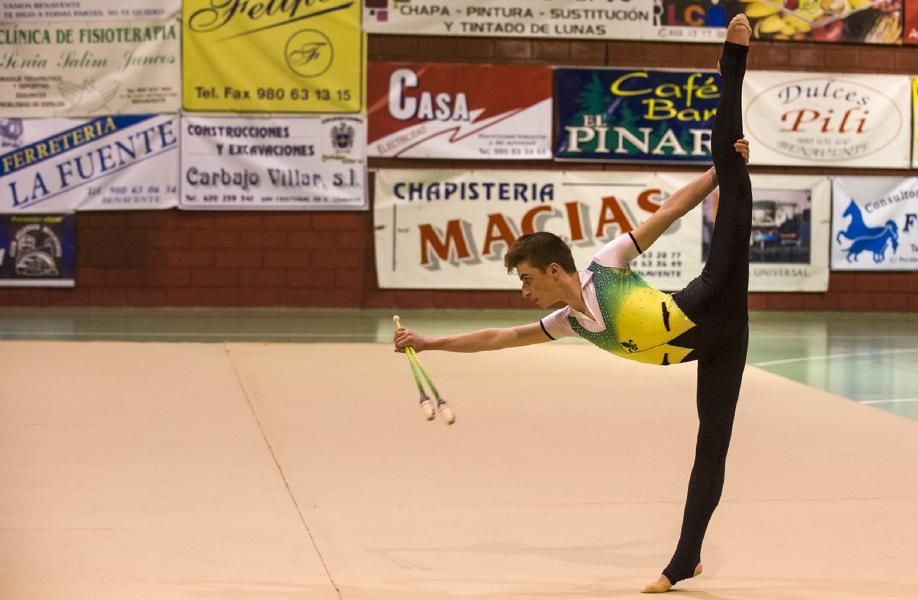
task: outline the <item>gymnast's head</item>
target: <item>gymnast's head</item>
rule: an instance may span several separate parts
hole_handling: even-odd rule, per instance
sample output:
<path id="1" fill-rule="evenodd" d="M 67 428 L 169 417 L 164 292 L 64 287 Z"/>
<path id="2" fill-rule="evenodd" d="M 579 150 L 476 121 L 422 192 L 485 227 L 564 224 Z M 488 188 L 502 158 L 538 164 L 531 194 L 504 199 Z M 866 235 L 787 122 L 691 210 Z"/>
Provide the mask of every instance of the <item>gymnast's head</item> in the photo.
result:
<path id="1" fill-rule="evenodd" d="M 537 232 L 519 237 L 504 256 L 504 263 L 508 273 L 516 272 L 522 283 L 521 294 L 542 308 L 547 308 L 561 301 L 563 290 L 574 281 L 580 281 L 570 248 L 559 236 L 548 232 Z"/>

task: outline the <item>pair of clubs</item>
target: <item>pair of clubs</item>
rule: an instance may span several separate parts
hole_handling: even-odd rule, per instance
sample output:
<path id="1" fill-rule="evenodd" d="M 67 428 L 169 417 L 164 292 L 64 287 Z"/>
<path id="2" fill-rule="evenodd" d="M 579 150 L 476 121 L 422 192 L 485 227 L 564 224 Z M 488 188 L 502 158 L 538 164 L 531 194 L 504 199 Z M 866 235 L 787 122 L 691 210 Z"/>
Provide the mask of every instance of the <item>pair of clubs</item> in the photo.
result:
<path id="1" fill-rule="evenodd" d="M 413 347 L 409 346 L 404 349 L 420 395 L 419 403 L 423 414 L 428 421 L 433 420 L 437 412 L 448 425 L 455 424 L 455 416 L 447 402 L 442 398 L 432 380 L 421 363 Z M 423 377 L 431 391 L 436 402 L 436 408 L 425 390 L 419 372 Z M 401 328 L 399 315 L 394 315 L 393 319 L 396 329 Z"/>

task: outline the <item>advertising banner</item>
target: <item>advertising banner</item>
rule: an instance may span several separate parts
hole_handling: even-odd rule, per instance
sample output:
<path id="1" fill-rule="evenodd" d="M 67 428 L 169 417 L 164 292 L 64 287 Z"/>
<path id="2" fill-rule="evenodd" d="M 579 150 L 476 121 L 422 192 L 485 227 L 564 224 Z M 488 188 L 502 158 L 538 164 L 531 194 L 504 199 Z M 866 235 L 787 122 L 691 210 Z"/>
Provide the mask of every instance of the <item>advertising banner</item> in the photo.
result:
<path id="1" fill-rule="evenodd" d="M 479 159 L 551 159 L 552 69 L 544 65 L 428 64 L 379 62 L 369 65 L 368 96 L 369 115 L 368 156 L 391 157 Z"/>
<path id="2" fill-rule="evenodd" d="M 904 0 L 904 14 L 903 43 L 909 45 L 918 45 L 918 0 Z"/>
<path id="3" fill-rule="evenodd" d="M 364 0 L 364 29 L 371 33 L 388 34 L 433 35 L 591 39 L 640 39 L 648 36 L 648 30 L 653 27 L 654 13 L 654 0 L 557 0 L 550 3 L 535 3 L 530 0 L 506 0 L 496 3 L 467 0 L 410 0 Z"/>
<path id="4" fill-rule="evenodd" d="M 747 73 L 743 91 L 744 131 L 753 149 L 752 164 L 759 165 L 852 167 L 871 168 L 908 168 L 911 143 L 910 113 L 911 109 L 911 83 L 908 76 L 753 71 Z"/>
<path id="5" fill-rule="evenodd" d="M 683 42 L 719 42 L 725 40 L 726 25 L 733 16 L 743 9 L 743 4 L 736 0 L 655 0 L 654 23 L 652 30 L 654 39 Z"/>
<path id="6" fill-rule="evenodd" d="M 73 287 L 75 264 L 75 218 L 73 214 L 59 215 L 0 215 L 0 286 L 11 287 Z"/>
<path id="7" fill-rule="evenodd" d="M 38 119 L 34 120 L 0 119 L 0 213 L 39 213 L 96 210 L 162 209 L 176 206 L 178 201 L 178 115 L 132 115 L 128 116 L 105 116 L 89 120 L 69 119 Z"/>
<path id="8" fill-rule="evenodd" d="M 503 255 L 519 235 L 539 231 L 552 231 L 570 244 L 578 268 L 585 268 L 599 248 L 622 233 L 632 230 L 649 217 L 669 195 L 693 179 L 697 174 L 629 172 L 491 171 L 430 171 L 380 170 L 375 177 L 374 223 L 378 281 L 381 288 L 462 289 L 517 289 L 520 282 L 503 268 Z M 828 281 L 828 219 L 830 184 L 826 177 L 770 177 L 753 179 L 760 234 L 751 272 L 753 290 L 825 291 Z M 716 191 L 706 209 L 692 210 L 631 264 L 633 268 L 659 289 L 679 290 L 701 272 L 716 198 Z M 774 228 L 779 239 L 768 238 Z"/>
<path id="9" fill-rule="evenodd" d="M 182 121 L 181 208 L 212 210 L 321 210 L 366 209 L 366 125 L 364 116 L 327 116 L 276 118 L 209 117 L 186 115 Z"/>
<path id="10" fill-rule="evenodd" d="M 181 26 L 177 18 L 157 21 L 70 23 L 39 23 L 25 27 L 14 23 L 0 23 L 0 111 L 2 117 L 77 117 L 104 114 L 174 113 L 180 108 Z"/>
<path id="11" fill-rule="evenodd" d="M 720 91 L 720 76 L 715 72 L 687 71 L 652 71 L 637 69 L 560 68 L 555 70 L 555 80 L 558 116 L 555 139 L 555 158 L 565 160 L 642 162 L 709 163 L 711 129 Z"/>
<path id="12" fill-rule="evenodd" d="M 828 289 L 831 185 L 829 178 L 821 176 L 752 175 L 751 179 L 753 190 L 750 248 L 750 291 L 762 292 L 779 291 L 803 291 L 824 292 Z M 719 188 L 704 201 L 702 209 L 703 219 L 703 255 L 706 261 L 716 219 L 716 209 L 719 198 Z"/>
<path id="13" fill-rule="evenodd" d="M 858 271 L 876 270 L 881 271 L 907 270 L 918 271 L 918 178 L 866 177 L 834 177 L 833 181 L 831 266 L 833 270 Z"/>
<path id="14" fill-rule="evenodd" d="M 0 19 L 7 21 L 32 22 L 75 21 L 89 22 L 94 20 L 143 19 L 163 19 L 178 14 L 181 9 L 181 0 L 131 0 L 129 8 L 122 0 L 0 0 Z"/>
<path id="15" fill-rule="evenodd" d="M 185 0 L 183 4 L 184 37 L 183 44 L 184 108 L 195 111 L 353 113 L 363 110 L 366 48 L 360 22 L 360 3 L 352 0 L 298 1 L 273 3 L 217 2 L 209 0 Z"/>
<path id="16" fill-rule="evenodd" d="M 912 80 L 912 92 L 913 97 L 912 104 L 912 120 L 913 124 L 912 131 L 912 136 L 913 140 L 912 145 L 912 168 L 918 168 L 918 78 Z"/>
<path id="17" fill-rule="evenodd" d="M 753 28 L 753 35 L 756 39 L 880 44 L 898 44 L 902 35 L 902 0 L 755 0 L 750 2 L 734 0 L 728 0 L 729 18 L 740 12 L 745 12 Z M 711 4 L 714 0 L 704 0 L 701 4 Z"/>

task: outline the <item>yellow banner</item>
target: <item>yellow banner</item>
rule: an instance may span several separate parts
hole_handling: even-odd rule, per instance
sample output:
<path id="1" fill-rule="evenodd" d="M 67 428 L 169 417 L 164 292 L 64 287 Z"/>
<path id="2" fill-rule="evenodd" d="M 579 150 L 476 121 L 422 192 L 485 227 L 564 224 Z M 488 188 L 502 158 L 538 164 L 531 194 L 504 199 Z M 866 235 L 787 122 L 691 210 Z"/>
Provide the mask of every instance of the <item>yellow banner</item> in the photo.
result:
<path id="1" fill-rule="evenodd" d="M 346 113 L 363 111 L 364 102 L 365 39 L 360 26 L 361 6 L 359 0 L 258 0 L 254 2 L 215 0 L 184 0 L 183 5 L 184 38 L 183 43 L 184 108 L 194 111 Z"/>

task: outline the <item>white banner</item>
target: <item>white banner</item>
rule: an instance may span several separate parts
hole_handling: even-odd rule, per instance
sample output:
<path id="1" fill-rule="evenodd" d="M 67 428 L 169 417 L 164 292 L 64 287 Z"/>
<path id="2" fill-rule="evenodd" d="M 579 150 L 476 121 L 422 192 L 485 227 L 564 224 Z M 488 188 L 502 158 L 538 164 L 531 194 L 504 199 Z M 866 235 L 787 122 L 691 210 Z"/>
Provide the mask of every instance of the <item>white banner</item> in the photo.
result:
<path id="1" fill-rule="evenodd" d="M 123 0 L 0 0 L 0 19 L 7 21 L 32 22 L 75 21 L 87 21 L 101 19 L 162 19 L 178 13 L 181 9 L 181 0 L 131 0 L 128 7 Z"/>
<path id="2" fill-rule="evenodd" d="M 913 94 L 912 103 L 912 112 L 913 126 L 912 130 L 913 134 L 912 157 L 912 168 L 918 168 L 918 78 L 912 80 L 912 90 Z M 916 32 L 916 36 L 918 36 L 918 32 Z"/>
<path id="3" fill-rule="evenodd" d="M 23 27 L 13 23 L 0 23 L 0 65 L 4 74 L 0 77 L 0 115 L 7 117 L 76 117 L 106 114 L 133 114 L 177 112 L 180 108 L 181 76 L 181 24 L 177 18 L 156 21 L 37 24 Z"/>
<path id="4" fill-rule="evenodd" d="M 366 119 L 362 116 L 329 116 L 274 118 L 211 117 L 185 115 L 182 122 L 182 158 L 181 209 L 269 210 L 321 210 L 366 209 Z"/>
<path id="5" fill-rule="evenodd" d="M 128 116 L 107 116 L 89 120 L 67 119 L 38 119 L 34 120 L 0 119 L 0 213 L 52 213 L 82 210 L 116 210 L 172 208 L 178 204 L 178 117 L 174 115 L 132 115 Z"/>
<path id="6" fill-rule="evenodd" d="M 833 182 L 833 212 L 831 264 L 833 270 L 859 271 L 874 270 L 884 271 L 901 270 L 918 271 L 918 178 L 868 177 L 834 177 Z"/>
<path id="7" fill-rule="evenodd" d="M 752 160 L 757 165 L 816 166 L 884 168 L 908 168 L 910 148 L 910 80 L 905 75 L 872 75 L 750 71 L 746 76 L 743 92 L 743 110 L 746 136 L 754 149 Z"/>
<path id="8" fill-rule="evenodd" d="M 552 70 L 547 65 L 492 65 L 376 62 L 370 64 L 368 79 L 368 97 L 369 115 L 368 150 L 370 156 L 391 157 L 474 159 L 551 159 L 552 87 Z"/>
<path id="9" fill-rule="evenodd" d="M 377 272 L 381 288 L 462 289 L 516 289 L 520 282 L 506 273 L 502 262 L 505 251 L 519 235 L 536 231 L 551 231 L 570 243 L 577 265 L 584 269 L 601 246 L 623 232 L 630 231 L 652 214 L 667 196 L 694 178 L 697 174 L 630 172 L 479 171 L 475 172 L 383 170 L 376 173 L 374 211 Z M 824 177 L 757 177 L 753 180 L 760 234 L 753 257 L 751 290 L 825 290 L 828 282 L 828 228 L 829 180 Z M 710 203 L 704 220 L 702 208 L 689 212 L 633 263 L 634 268 L 652 284 L 664 290 L 679 290 L 702 271 L 705 239 L 710 235 L 705 226 L 713 207 Z M 764 238 L 764 232 L 782 228 L 788 233 L 797 233 L 783 242 Z"/>
<path id="10" fill-rule="evenodd" d="M 652 39 L 656 37 L 654 22 L 654 0 L 634 0 L 611 3 L 607 0 L 557 0 L 548 5 L 527 0 L 503 0 L 499 3 L 481 2 L 473 0 L 414 0 L 407 2 L 396 0 L 365 0 L 363 25 L 366 32 L 385 34 L 564 38 L 591 39 Z"/>

